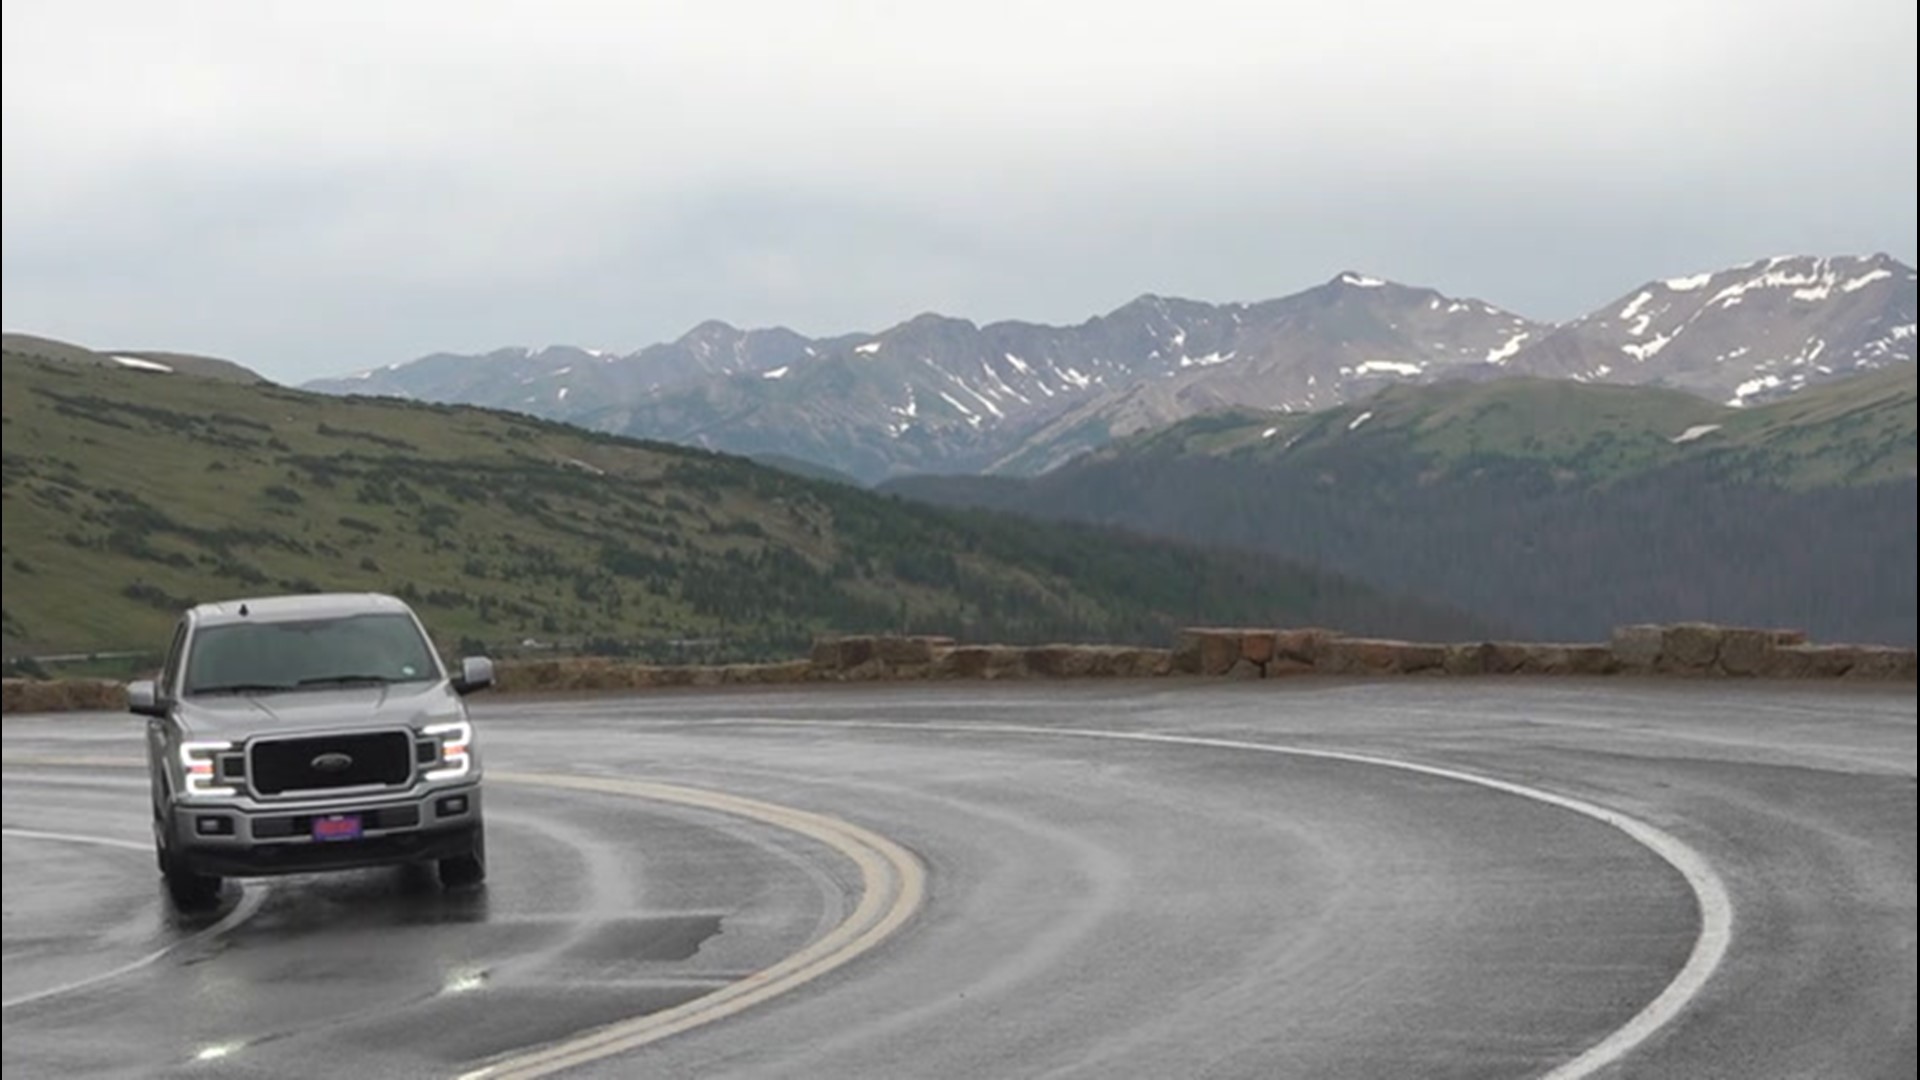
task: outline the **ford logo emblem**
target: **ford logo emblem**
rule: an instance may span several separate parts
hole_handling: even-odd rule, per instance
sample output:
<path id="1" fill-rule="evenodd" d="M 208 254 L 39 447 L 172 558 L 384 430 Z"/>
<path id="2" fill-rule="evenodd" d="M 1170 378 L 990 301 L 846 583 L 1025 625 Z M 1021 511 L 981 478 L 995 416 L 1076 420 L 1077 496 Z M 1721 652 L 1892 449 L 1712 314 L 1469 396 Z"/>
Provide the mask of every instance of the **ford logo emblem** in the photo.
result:
<path id="1" fill-rule="evenodd" d="M 353 763 L 353 759 L 350 755 L 340 752 L 327 752 L 314 757 L 309 764 L 315 772 L 330 773 L 338 773 L 349 769 Z"/>

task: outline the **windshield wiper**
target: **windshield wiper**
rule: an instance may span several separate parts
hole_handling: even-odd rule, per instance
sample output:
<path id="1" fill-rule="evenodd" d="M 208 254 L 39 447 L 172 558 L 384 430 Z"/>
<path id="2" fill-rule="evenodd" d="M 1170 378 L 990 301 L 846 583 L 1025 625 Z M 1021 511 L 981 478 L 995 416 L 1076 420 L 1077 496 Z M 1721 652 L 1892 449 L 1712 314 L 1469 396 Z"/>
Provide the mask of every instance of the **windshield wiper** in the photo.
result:
<path id="1" fill-rule="evenodd" d="M 295 689 L 295 687 L 283 684 L 268 684 L 237 683 L 194 687 L 189 691 L 190 695 L 235 694 L 245 694 L 283 692 Z"/>
<path id="2" fill-rule="evenodd" d="M 311 677 L 299 680 L 298 685 L 302 687 L 321 685 L 383 685 L 393 681 L 382 675 L 349 673 L 335 675 Z"/>

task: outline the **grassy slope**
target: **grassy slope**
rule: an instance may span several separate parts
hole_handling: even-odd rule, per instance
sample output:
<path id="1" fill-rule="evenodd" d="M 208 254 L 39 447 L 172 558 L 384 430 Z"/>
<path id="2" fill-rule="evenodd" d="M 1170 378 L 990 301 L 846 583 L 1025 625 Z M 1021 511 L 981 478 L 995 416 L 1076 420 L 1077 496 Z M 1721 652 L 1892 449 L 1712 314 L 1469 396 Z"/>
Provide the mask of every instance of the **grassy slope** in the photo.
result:
<path id="1" fill-rule="evenodd" d="M 112 367 L 122 367 L 111 358 L 121 356 L 162 363 L 176 371 L 203 377 L 250 384 L 267 382 L 258 373 L 232 361 L 190 354 L 150 350 L 125 349 L 100 351 L 65 342 L 23 333 L 8 332 L 3 335 L 4 353 L 9 356 L 30 357 L 70 364 Z"/>
<path id="2" fill-rule="evenodd" d="M 1676 392 L 1526 379 L 1396 388 L 1359 403 L 1312 415 L 1215 414 L 1141 436 L 1037 478 L 916 478 L 883 488 L 936 502 L 1106 523 L 1195 542 L 1247 547 L 1309 562 L 1394 590 L 1438 598 L 1528 636 L 1591 638 L 1620 623 L 1697 618 L 1804 627 L 1822 638 L 1910 642 L 1915 636 L 1915 368 L 1907 366 L 1819 387 L 1765 407 L 1736 411 Z M 1675 437 L 1713 424 L 1719 428 L 1680 443 Z"/>
<path id="3" fill-rule="evenodd" d="M 1116 444 L 1093 460 L 1118 461 L 1141 457 L 1213 456 L 1273 460 L 1364 441 L 1378 451 L 1410 455 L 1430 470 L 1450 472 L 1499 460 L 1545 465 L 1567 480 L 1605 483 L 1667 467 L 1715 459 L 1751 480 L 1793 488 L 1866 484 L 1913 476 L 1915 456 L 1915 367 L 1905 365 L 1825 385 L 1757 409 L 1731 409 L 1679 391 L 1528 378 L 1392 387 L 1365 401 L 1313 414 L 1271 415 L 1237 412 L 1199 417 Z M 1720 429 L 1685 442 L 1673 441 L 1689 429 L 1712 425 Z"/>
<path id="4" fill-rule="evenodd" d="M 1755 477 L 1775 476 L 1791 487 L 1867 484 L 1916 475 L 1916 367 L 1910 363 L 1876 373 L 1822 385 L 1760 408 L 1738 411 L 1726 418 L 1719 442 L 1704 440 L 1696 454 L 1711 454 L 1721 449 L 1753 459 Z"/>
<path id="5" fill-rule="evenodd" d="M 755 466 L 741 459 L 607 437 L 503 413 L 318 395 L 285 389 L 8 356 L 4 360 L 4 595 L 8 652 L 157 646 L 177 608 L 188 601 L 285 590 L 378 588 L 413 597 L 446 643 L 614 640 L 651 646 L 674 639 L 717 639 L 716 656 L 787 654 L 818 631 L 904 629 L 1016 641 L 1051 637 L 1153 641 L 1184 620 L 1323 623 L 1438 634 L 1468 629 L 1458 617 L 1391 601 L 1349 582 L 1259 558 L 1215 556 L 1092 530 L 928 508 Z"/>

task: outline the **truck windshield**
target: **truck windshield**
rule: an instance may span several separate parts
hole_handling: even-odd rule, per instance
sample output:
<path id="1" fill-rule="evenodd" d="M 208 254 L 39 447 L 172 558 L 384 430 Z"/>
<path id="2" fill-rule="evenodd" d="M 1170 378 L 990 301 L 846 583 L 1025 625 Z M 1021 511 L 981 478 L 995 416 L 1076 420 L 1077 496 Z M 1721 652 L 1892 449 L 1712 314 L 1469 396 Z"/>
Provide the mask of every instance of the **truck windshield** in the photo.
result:
<path id="1" fill-rule="evenodd" d="M 241 621 L 200 628 L 192 637 L 188 654 L 185 694 L 274 692 L 328 686 L 412 682 L 438 678 L 438 668 L 426 639 L 412 619 L 401 613 L 372 613 L 320 619 L 291 621 Z"/>

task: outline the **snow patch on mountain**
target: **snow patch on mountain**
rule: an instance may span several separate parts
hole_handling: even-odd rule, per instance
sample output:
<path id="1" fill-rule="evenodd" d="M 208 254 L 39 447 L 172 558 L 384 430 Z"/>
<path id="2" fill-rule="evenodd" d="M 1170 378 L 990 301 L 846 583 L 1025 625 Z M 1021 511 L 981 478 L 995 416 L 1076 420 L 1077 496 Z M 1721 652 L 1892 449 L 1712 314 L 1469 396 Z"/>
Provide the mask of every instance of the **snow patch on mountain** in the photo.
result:
<path id="1" fill-rule="evenodd" d="M 1647 303 L 1655 297 L 1651 291 L 1642 290 L 1617 314 L 1620 320 L 1635 320 Z M 1629 333 L 1638 336 L 1644 333 L 1651 316 L 1641 316 Z"/>
<path id="2" fill-rule="evenodd" d="M 1644 343 L 1631 343 L 1620 346 L 1620 351 L 1630 356 L 1638 362 L 1643 363 L 1655 356 L 1668 344 L 1673 340 L 1674 335 L 1661 334 Z"/>
<path id="3" fill-rule="evenodd" d="M 1855 292 L 1879 280 L 1890 280 L 1893 276 L 1892 272 L 1884 268 L 1876 268 L 1858 277 L 1846 281 L 1839 286 L 1843 292 L 1850 293 Z"/>
<path id="4" fill-rule="evenodd" d="M 965 392 L 973 397 L 983 408 L 997 419 L 1004 419 L 1004 413 L 992 400 L 975 389 L 969 384 L 955 376 L 950 376 L 951 380 Z"/>
<path id="5" fill-rule="evenodd" d="M 1342 374 L 1351 376 L 1396 375 L 1410 377 L 1421 375 L 1425 365 L 1418 363 L 1373 359 L 1352 367 L 1345 367 L 1341 369 Z"/>
<path id="6" fill-rule="evenodd" d="M 1722 424 L 1703 424 L 1689 427 L 1669 440 L 1672 444 L 1683 444 L 1697 440 L 1722 429 Z"/>
<path id="7" fill-rule="evenodd" d="M 1179 359 L 1179 367 L 1183 368 L 1215 366 L 1232 360 L 1235 355 L 1231 352 L 1223 354 L 1217 350 L 1203 356 L 1197 357 L 1191 357 L 1183 354 Z"/>
<path id="8" fill-rule="evenodd" d="M 961 414 L 965 422 L 977 429 L 983 421 L 982 417 L 970 409 L 960 401 L 944 391 L 940 391 L 939 395 L 945 402 L 957 412 Z"/>
<path id="9" fill-rule="evenodd" d="M 1737 407 L 1743 407 L 1755 396 L 1781 387 L 1786 382 L 1778 374 L 1766 374 L 1744 382 L 1737 386 L 1732 397 L 1726 404 Z"/>
<path id="10" fill-rule="evenodd" d="M 1531 336 L 1531 331 L 1521 331 L 1510 338 L 1503 344 L 1488 351 L 1485 358 L 1484 363 L 1498 365 L 1504 364 L 1518 353 Z"/>
<path id="11" fill-rule="evenodd" d="M 1725 302 L 1729 306 L 1756 289 L 1790 288 L 1793 299 L 1805 302 L 1825 301 L 1841 283 L 1832 259 L 1822 258 L 1807 260 L 1808 269 L 1778 269 L 1782 264 L 1796 261 L 1786 256 L 1768 259 L 1761 273 L 1723 288 L 1709 301 L 1709 305 Z M 1878 279 L 1871 270 L 1863 278 L 1857 288 L 1862 288 Z"/>
<path id="12" fill-rule="evenodd" d="M 110 358 L 117 364 L 123 367 L 135 370 L 160 373 L 174 373 L 174 368 L 167 364 L 142 358 L 116 355 Z"/>

